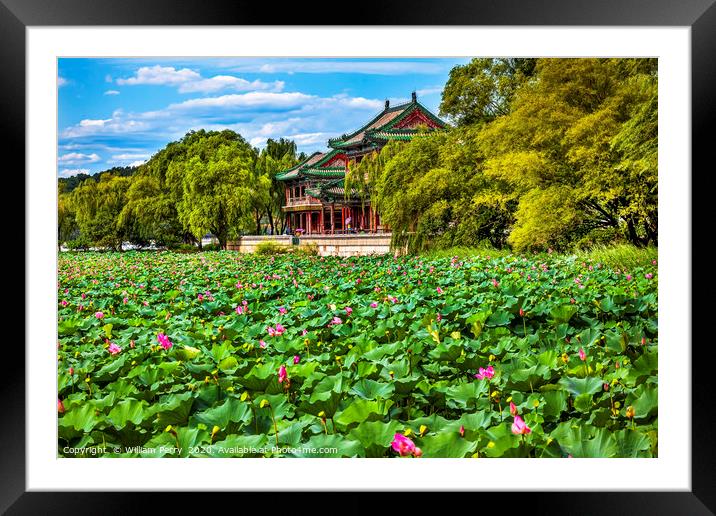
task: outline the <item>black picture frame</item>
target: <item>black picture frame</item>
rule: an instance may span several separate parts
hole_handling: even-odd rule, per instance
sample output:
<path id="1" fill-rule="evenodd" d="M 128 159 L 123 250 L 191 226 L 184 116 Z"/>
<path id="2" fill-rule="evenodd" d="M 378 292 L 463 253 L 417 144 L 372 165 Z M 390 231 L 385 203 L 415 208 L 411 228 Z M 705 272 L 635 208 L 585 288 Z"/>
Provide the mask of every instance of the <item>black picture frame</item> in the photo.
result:
<path id="1" fill-rule="evenodd" d="M 196 25 L 414 25 L 609 26 L 682 26 L 691 28 L 692 112 L 692 170 L 683 173 L 693 181 L 696 168 L 706 168 L 707 151 L 713 146 L 710 131 L 716 112 L 716 0 L 505 0 L 497 1 L 453 0 L 449 3 L 425 0 L 413 0 L 407 4 L 365 0 L 359 4 L 319 2 L 274 3 L 220 0 L 0 0 L 0 61 L 2 65 L 0 105 L 3 150 L 19 158 L 19 166 L 24 169 L 25 127 L 25 30 L 27 26 Z M 496 500 L 535 514 L 716 514 L 716 465 L 712 433 L 714 418 L 708 381 L 712 375 L 710 361 L 698 359 L 703 348 L 712 344 L 685 334 L 684 345 L 691 344 L 692 490 L 688 492 L 604 492 L 495 493 Z M 3 416 L 0 426 L 0 510 L 12 514 L 123 514 L 151 509 L 150 499 L 159 499 L 162 513 L 188 512 L 193 504 L 200 504 L 202 511 L 218 509 L 216 493 L 207 507 L 205 498 L 188 493 L 140 494 L 115 493 L 25 492 L 25 352 L 19 346 L 4 356 L 13 368 L 3 368 L 1 394 Z M 315 495 L 294 493 L 281 503 L 272 495 L 265 499 L 267 511 L 302 506 L 324 511 L 307 498 L 319 498 Z M 362 512 L 375 510 L 374 502 L 359 493 L 343 493 L 340 507 Z M 422 503 L 422 496 L 416 493 L 399 503 L 402 511 Z M 472 495 L 471 510 L 485 507 L 483 495 Z M 237 494 L 227 494 L 239 511 Z M 33 274 L 25 266 L 25 275 Z"/>

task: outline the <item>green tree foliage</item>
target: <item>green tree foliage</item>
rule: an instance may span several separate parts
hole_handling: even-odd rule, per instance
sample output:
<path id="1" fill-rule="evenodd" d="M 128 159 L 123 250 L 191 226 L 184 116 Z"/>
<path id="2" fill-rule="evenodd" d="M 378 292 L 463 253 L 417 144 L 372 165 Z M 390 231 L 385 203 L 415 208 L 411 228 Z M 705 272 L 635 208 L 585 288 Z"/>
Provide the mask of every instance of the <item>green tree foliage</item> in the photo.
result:
<path id="1" fill-rule="evenodd" d="M 119 216 L 126 202 L 126 195 L 132 180 L 128 177 L 116 177 L 108 174 L 102 176 L 98 183 L 91 179 L 85 181 L 71 193 L 70 204 L 74 209 L 76 222 L 82 235 L 88 240 L 96 245 L 121 250 L 122 242 L 126 235 L 126 231 L 119 223 Z"/>
<path id="2" fill-rule="evenodd" d="M 458 125 L 447 131 L 423 136 L 399 147 L 387 145 L 379 155 L 370 157 L 351 169 L 346 180 L 362 194 L 370 196 L 396 237 L 406 240 L 412 250 L 457 246 L 472 246 L 487 242 L 498 248 L 509 245 L 518 250 L 584 247 L 604 242 L 625 241 L 638 245 L 657 244 L 657 191 L 658 83 L 656 59 L 545 59 L 531 60 L 475 59 L 470 64 L 453 69 L 443 94 L 442 113 L 451 117 Z"/>
<path id="3" fill-rule="evenodd" d="M 260 153 L 256 162 L 256 175 L 267 178 L 271 186 L 255 198 L 254 213 L 257 234 L 261 232 L 260 223 L 262 215 L 266 214 L 272 234 L 282 233 L 284 229 L 284 220 L 282 216 L 281 208 L 285 199 L 285 185 L 275 178 L 276 174 L 293 166 L 298 163 L 299 159 L 296 154 L 297 150 L 295 142 L 283 138 L 278 140 L 268 139 L 264 150 Z M 277 228 L 277 221 L 280 221 L 280 228 Z"/>
<path id="4" fill-rule="evenodd" d="M 443 91 L 439 114 L 448 117 L 459 126 L 490 122 L 499 116 L 509 113 L 512 99 L 516 91 L 534 71 L 536 60 L 524 58 L 481 58 L 474 59 L 467 65 L 454 67 L 450 72 L 449 79 Z"/>
<path id="5" fill-rule="evenodd" d="M 90 175 L 82 173 L 66 178 L 58 178 L 59 192 L 62 193 L 70 193 L 83 182 L 88 179 L 91 179 L 95 181 L 100 181 L 101 177 L 108 174 L 113 176 L 126 177 L 134 175 L 138 169 L 137 167 L 128 166 L 126 167 L 115 167 Z"/>
<path id="6" fill-rule="evenodd" d="M 121 169 L 123 178 L 104 172 L 88 177 L 75 188 L 76 177 L 58 181 L 58 234 L 60 242 L 78 238 L 89 245 L 120 248 L 122 240 L 141 245 L 153 242 L 159 245 L 171 245 L 179 243 L 200 243 L 203 236 L 209 231 L 218 238 L 221 246 L 225 247 L 228 238 L 239 234 L 242 230 L 254 231 L 256 222 L 266 214 L 272 226 L 279 216 L 284 195 L 282 185 L 273 178 L 277 171 L 294 165 L 297 161 L 295 142 L 286 139 L 270 140 L 261 154 L 234 131 L 199 131 L 188 132 L 182 139 L 170 143 L 139 168 Z"/>
<path id="7" fill-rule="evenodd" d="M 182 241 L 183 229 L 179 222 L 175 203 L 170 196 L 162 188 L 161 182 L 156 177 L 142 174 L 137 176 L 133 181 L 127 192 L 127 201 L 119 216 L 118 222 L 127 233 L 135 236 L 135 241 L 148 242 L 153 241 L 160 245 L 174 244 Z"/>
<path id="8" fill-rule="evenodd" d="M 516 92 L 510 113 L 488 124 L 478 137 L 486 155 L 485 170 L 489 177 L 501 183 L 503 193 L 518 203 L 515 225 L 508 241 L 517 249 L 548 246 L 563 247 L 576 242 L 590 243 L 603 234 L 619 236 L 637 245 L 645 245 L 656 240 L 657 182 L 657 79 L 655 62 L 612 59 L 540 59 L 536 65 L 535 80 L 526 82 Z M 542 226 L 539 232 L 535 226 L 537 220 Z"/>
<path id="9" fill-rule="evenodd" d="M 58 193 L 58 248 L 63 243 L 78 237 L 79 231 L 75 218 L 74 206 L 72 205 L 71 194 L 65 193 Z"/>
<path id="10" fill-rule="evenodd" d="M 227 239 L 238 232 L 238 228 L 250 218 L 254 200 L 258 197 L 264 197 L 270 186 L 268 179 L 255 173 L 256 154 L 253 148 L 239 135 L 230 131 L 223 131 L 219 133 L 207 133 L 206 137 L 192 142 L 189 146 L 185 159 L 174 159 L 169 165 L 166 176 L 167 184 L 181 184 L 183 194 L 177 208 L 180 222 L 198 238 L 209 232 L 216 236 L 221 247 L 225 249 Z"/>

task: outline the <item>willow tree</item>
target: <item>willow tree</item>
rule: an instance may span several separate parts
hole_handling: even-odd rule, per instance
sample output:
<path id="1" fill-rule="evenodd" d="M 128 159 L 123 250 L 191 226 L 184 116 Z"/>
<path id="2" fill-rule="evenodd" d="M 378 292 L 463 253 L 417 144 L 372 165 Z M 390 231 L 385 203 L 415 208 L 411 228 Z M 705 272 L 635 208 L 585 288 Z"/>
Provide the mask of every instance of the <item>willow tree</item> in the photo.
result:
<path id="1" fill-rule="evenodd" d="M 169 164 L 167 178 L 169 182 L 182 185 L 182 196 L 177 207 L 180 222 L 199 239 L 208 232 L 212 233 L 218 240 L 221 247 L 225 249 L 228 237 L 238 234 L 240 227 L 251 217 L 254 198 L 269 188 L 270 184 L 265 178 L 256 175 L 255 170 L 256 155 L 254 149 L 241 137 L 234 133 L 235 137 L 216 146 L 211 145 L 211 140 L 200 140 L 187 152 L 188 159 L 175 161 Z"/>
<path id="2" fill-rule="evenodd" d="M 72 192 L 70 199 L 74 209 L 76 222 L 83 237 L 93 244 L 103 247 L 110 247 L 116 250 L 121 250 L 122 242 L 126 235 L 126 231 L 118 222 L 119 216 L 126 202 L 126 195 L 131 181 L 130 177 L 115 177 L 108 174 L 102 176 L 100 181 L 96 182 L 92 179 L 86 180 Z"/>
<path id="3" fill-rule="evenodd" d="M 515 93 L 510 112 L 486 125 L 479 135 L 481 147 L 486 154 L 485 171 L 488 177 L 502 185 L 504 195 L 510 196 L 518 205 L 509 241 L 517 249 L 571 246 L 621 238 L 638 245 L 656 242 L 657 185 L 656 142 L 657 113 L 656 109 L 657 77 L 655 60 L 601 59 L 539 59 L 533 80 L 524 83 Z"/>

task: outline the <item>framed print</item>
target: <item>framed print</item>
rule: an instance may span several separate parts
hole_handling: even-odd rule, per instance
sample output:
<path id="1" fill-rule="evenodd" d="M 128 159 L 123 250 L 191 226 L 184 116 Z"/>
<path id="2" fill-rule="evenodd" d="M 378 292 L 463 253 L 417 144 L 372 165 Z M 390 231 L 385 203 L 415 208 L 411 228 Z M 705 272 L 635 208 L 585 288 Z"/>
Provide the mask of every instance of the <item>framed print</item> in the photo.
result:
<path id="1" fill-rule="evenodd" d="M 8 149 L 24 148 L 27 210 L 25 353 L 14 358 L 3 389 L 9 425 L 4 425 L 2 507 L 12 514 L 59 511 L 87 513 L 136 511 L 135 491 L 253 492 L 336 491 L 367 508 L 360 491 L 485 491 L 566 513 L 710 514 L 715 508 L 707 362 L 692 336 L 692 168 L 704 154 L 713 98 L 716 9 L 711 2 L 589 4 L 512 2 L 498 6 L 411 4 L 411 8 L 370 5 L 337 13 L 335 6 L 289 7 L 279 13 L 260 5 L 178 3 L 4 2 L 0 10 L 4 70 L 2 103 Z"/>

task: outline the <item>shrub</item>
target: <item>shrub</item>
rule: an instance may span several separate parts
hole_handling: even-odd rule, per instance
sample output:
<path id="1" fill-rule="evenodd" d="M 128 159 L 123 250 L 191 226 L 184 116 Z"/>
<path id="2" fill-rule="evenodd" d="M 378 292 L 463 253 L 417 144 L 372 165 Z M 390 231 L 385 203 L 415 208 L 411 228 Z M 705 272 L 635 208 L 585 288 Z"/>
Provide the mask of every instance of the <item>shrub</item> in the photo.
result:
<path id="1" fill-rule="evenodd" d="M 310 256 L 318 256 L 318 245 L 314 243 L 308 243 L 306 244 L 302 244 L 298 246 L 294 246 L 295 248 L 294 253 L 301 255 Z"/>
<path id="2" fill-rule="evenodd" d="M 290 247 L 271 240 L 259 243 L 256 247 L 256 253 L 260 255 L 276 255 L 285 254 L 291 251 Z"/>

